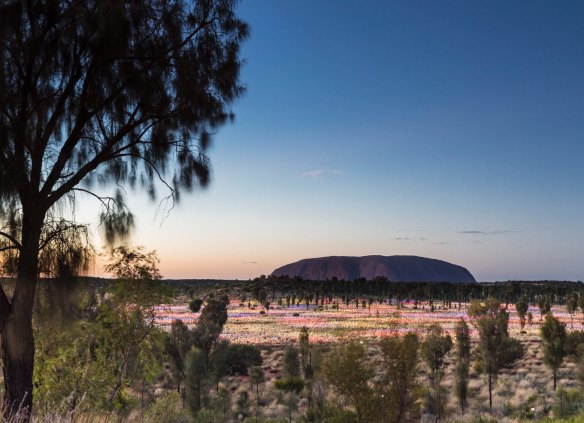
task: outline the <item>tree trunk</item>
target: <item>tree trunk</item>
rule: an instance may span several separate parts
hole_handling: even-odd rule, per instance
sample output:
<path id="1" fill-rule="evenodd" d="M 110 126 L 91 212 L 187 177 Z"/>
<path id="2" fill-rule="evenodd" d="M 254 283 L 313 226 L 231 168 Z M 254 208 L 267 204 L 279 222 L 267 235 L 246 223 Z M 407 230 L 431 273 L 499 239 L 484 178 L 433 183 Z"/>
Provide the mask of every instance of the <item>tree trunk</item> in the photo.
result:
<path id="1" fill-rule="evenodd" d="M 4 396 L 4 417 L 8 419 L 18 416 L 18 422 L 21 417 L 27 422 L 30 414 L 32 403 L 32 385 L 34 362 L 34 343 L 31 316 L 12 316 L 2 326 L 1 332 L 2 340 L 2 350 L 3 372 L 5 389 Z"/>
<path id="2" fill-rule="evenodd" d="M 555 392 L 556 388 L 557 372 L 555 368 L 553 370 L 553 389 Z"/>
<path id="3" fill-rule="evenodd" d="M 2 310 L 2 321 L 0 325 L 0 335 L 2 339 L 2 360 L 5 391 L 4 396 L 4 409 L 3 413 L 5 418 L 18 415 L 20 421 L 29 421 L 32 401 L 34 358 L 34 341 L 32 319 L 35 292 L 38 275 L 38 257 L 40 236 L 43 218 L 38 216 L 34 217 L 23 211 L 22 242 L 22 248 L 19 255 L 16 283 L 9 310 Z"/>

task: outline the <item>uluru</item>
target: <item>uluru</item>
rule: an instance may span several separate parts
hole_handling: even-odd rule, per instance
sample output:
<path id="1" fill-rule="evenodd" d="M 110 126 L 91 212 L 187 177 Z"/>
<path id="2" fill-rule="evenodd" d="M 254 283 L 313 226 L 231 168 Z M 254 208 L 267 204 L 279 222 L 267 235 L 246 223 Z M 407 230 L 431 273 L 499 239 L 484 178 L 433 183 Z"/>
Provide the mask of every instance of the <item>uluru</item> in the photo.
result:
<path id="1" fill-rule="evenodd" d="M 440 260 L 415 256 L 399 255 L 390 256 L 371 255 L 362 257 L 342 256 L 334 256 L 304 259 L 278 268 L 271 273 L 275 276 L 281 276 L 298 277 L 309 280 L 329 280 L 335 278 L 342 280 L 353 280 L 361 278 L 371 280 L 377 277 L 384 277 L 391 281 L 398 282 L 452 282 L 456 283 L 469 282 L 475 282 L 473 275 L 464 267 Z"/>

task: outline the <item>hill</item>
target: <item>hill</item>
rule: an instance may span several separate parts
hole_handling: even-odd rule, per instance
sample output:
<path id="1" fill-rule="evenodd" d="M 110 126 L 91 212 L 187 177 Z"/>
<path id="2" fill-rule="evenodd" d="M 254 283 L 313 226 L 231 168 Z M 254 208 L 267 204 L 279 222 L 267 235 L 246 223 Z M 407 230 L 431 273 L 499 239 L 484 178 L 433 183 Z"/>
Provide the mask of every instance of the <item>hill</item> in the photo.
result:
<path id="1" fill-rule="evenodd" d="M 275 276 L 282 276 L 299 277 L 310 280 L 325 280 L 335 278 L 342 280 L 354 280 L 360 278 L 369 280 L 379 277 L 385 277 L 391 281 L 408 282 L 475 282 L 475 278 L 466 268 L 440 260 L 415 256 L 388 256 L 372 255 L 361 257 L 335 256 L 305 259 L 277 268 L 271 274 Z"/>

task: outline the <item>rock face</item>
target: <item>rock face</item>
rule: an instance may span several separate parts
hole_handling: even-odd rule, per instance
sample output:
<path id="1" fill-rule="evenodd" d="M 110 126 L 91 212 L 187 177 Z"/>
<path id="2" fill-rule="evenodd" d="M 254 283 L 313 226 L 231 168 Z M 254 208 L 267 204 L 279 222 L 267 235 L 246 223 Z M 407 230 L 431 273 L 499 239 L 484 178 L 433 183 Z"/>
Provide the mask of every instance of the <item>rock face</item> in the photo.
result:
<path id="1" fill-rule="evenodd" d="M 336 256 L 317 258 L 305 259 L 281 267 L 273 271 L 272 276 L 282 276 L 299 277 L 309 280 L 327 280 L 335 277 L 340 280 L 354 280 L 360 278 L 370 280 L 376 277 L 386 277 L 389 281 L 402 282 L 475 282 L 473 275 L 464 267 L 439 260 L 414 256 L 384 256 L 375 255 L 360 257 Z"/>

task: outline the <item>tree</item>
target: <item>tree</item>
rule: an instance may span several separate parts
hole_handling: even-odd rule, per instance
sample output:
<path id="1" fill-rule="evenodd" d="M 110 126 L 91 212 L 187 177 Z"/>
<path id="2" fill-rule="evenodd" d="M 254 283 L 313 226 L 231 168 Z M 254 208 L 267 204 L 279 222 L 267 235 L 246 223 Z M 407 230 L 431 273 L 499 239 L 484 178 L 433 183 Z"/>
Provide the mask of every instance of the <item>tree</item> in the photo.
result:
<path id="1" fill-rule="evenodd" d="M 161 369 L 164 334 L 155 324 L 154 306 L 169 301 L 170 293 L 166 287 L 160 283 L 156 256 L 152 253 L 146 253 L 139 249 L 120 248 L 113 251 L 107 270 L 119 278 L 101 289 L 101 299 L 98 304 L 90 305 L 85 318 L 67 327 L 50 326 L 36 332 L 38 343 L 43 347 L 36 352 L 35 386 L 39 395 L 35 400 L 36 406 L 48 405 L 52 407 L 57 403 L 64 403 L 69 409 L 88 408 L 103 411 L 123 408 L 126 404 L 124 392 L 128 388 L 139 388 L 143 394 L 147 383 L 151 382 Z"/>
<path id="2" fill-rule="evenodd" d="M 110 391 L 108 402 L 113 403 L 125 386 L 130 385 L 139 373 L 153 357 L 150 350 L 151 342 L 160 332 L 155 323 L 155 306 L 169 301 L 171 294 L 170 290 L 160 282 L 161 276 L 158 270 L 158 259 L 155 252 L 145 252 L 140 248 L 132 249 L 125 247 L 119 247 L 110 252 L 110 259 L 104 270 L 117 278 L 112 286 L 107 289 L 107 296 L 97 308 L 96 320 L 98 327 L 96 335 L 98 344 L 97 351 L 102 354 L 103 362 L 107 363 L 115 377 L 115 382 Z"/>
<path id="3" fill-rule="evenodd" d="M 449 335 L 444 333 L 442 327 L 438 324 L 432 324 L 429 328 L 426 336 L 421 346 L 421 355 L 430 371 L 430 385 L 432 389 L 428 389 L 428 404 L 430 413 L 435 416 L 436 422 L 440 419 L 445 411 L 447 396 L 440 384 L 443 377 L 444 360 L 446 355 L 452 347 L 452 341 Z"/>
<path id="4" fill-rule="evenodd" d="M 307 327 L 303 326 L 300 331 L 299 335 L 300 355 L 302 364 L 302 368 L 306 377 L 308 378 L 311 377 L 313 371 L 312 368 L 312 362 L 311 358 L 310 349 L 309 332 Z"/>
<path id="5" fill-rule="evenodd" d="M 430 377 L 433 382 L 440 379 L 444 364 L 445 355 L 449 352 L 452 347 L 452 341 L 449 335 L 445 334 L 441 326 L 437 323 L 431 325 L 428 329 L 427 334 L 421 346 L 421 356 L 426 363 L 430 371 Z"/>
<path id="6" fill-rule="evenodd" d="M 497 299 L 492 297 L 488 297 L 483 304 L 480 300 L 471 300 L 468 308 L 467 313 L 469 317 L 474 318 L 484 316 L 495 316 L 499 313 L 500 307 L 500 301 Z"/>
<path id="7" fill-rule="evenodd" d="M 197 348 L 193 348 L 187 356 L 186 367 L 186 376 L 185 380 L 187 400 L 187 404 L 190 410 L 196 415 L 201 409 L 201 399 L 203 391 L 204 382 L 208 374 L 206 360 L 204 352 Z"/>
<path id="8" fill-rule="evenodd" d="M 546 297 L 540 297 L 538 300 L 538 307 L 540 311 L 540 320 L 543 320 L 543 316 L 547 314 L 551 309 L 551 304 L 550 300 Z"/>
<path id="9" fill-rule="evenodd" d="M 222 340 L 216 344 L 209 367 L 209 371 L 217 393 L 219 392 L 219 384 L 222 378 L 230 374 L 230 355 L 231 345 L 229 341 L 225 340 Z"/>
<path id="10" fill-rule="evenodd" d="M 573 328 L 573 315 L 577 310 L 579 301 L 579 297 L 577 292 L 572 292 L 567 296 L 566 301 L 566 306 L 567 310 L 570 315 L 571 328 L 572 326 Z"/>
<path id="11" fill-rule="evenodd" d="M 499 310 L 496 316 L 486 315 L 477 319 L 476 323 L 479 333 L 478 351 L 488 377 L 489 403 L 489 408 L 492 409 L 492 383 L 494 378 L 496 378 L 501 368 L 508 367 L 515 361 L 524 355 L 524 348 L 518 341 L 512 338 L 508 337 L 508 313 L 504 310 Z"/>
<path id="12" fill-rule="evenodd" d="M 525 326 L 526 320 L 526 315 L 528 311 L 529 307 L 528 303 L 524 297 L 522 297 L 516 304 L 516 311 L 520 321 L 521 330 L 523 331 Z"/>
<path id="13" fill-rule="evenodd" d="M 132 215 L 124 205 L 121 191 L 109 198 L 92 191 L 92 183 L 142 185 L 154 199 L 160 185 L 169 191 L 168 197 L 179 201 L 181 193 L 209 183 L 209 161 L 205 152 L 209 144 L 209 134 L 231 119 L 230 105 L 245 91 L 239 81 L 239 47 L 248 34 L 248 27 L 234 14 L 236 0 L 199 0 L 191 2 L 145 0 L 132 2 L 107 1 L 0 0 L 0 182 L 0 250 L 11 256 L 16 284 L 10 298 L 4 289 L 0 289 L 0 333 L 2 344 L 5 414 L 12 414 L 20 406 L 27 417 L 31 408 L 34 346 L 32 323 L 33 305 L 42 256 L 57 239 L 68 241 L 71 234 L 79 234 L 84 225 L 75 224 L 73 203 L 82 196 L 96 198 L 103 207 L 100 217 L 107 241 L 112 243 L 127 233 L 133 222 Z M 74 271 L 82 267 L 78 261 L 52 259 L 56 269 Z"/>
<path id="14" fill-rule="evenodd" d="M 209 366 L 212 353 L 219 341 L 219 337 L 227 320 L 227 303 L 226 299 L 209 298 L 201 313 L 193 332 L 194 334 L 194 345 L 204 353 L 207 366 Z"/>
<path id="15" fill-rule="evenodd" d="M 552 369 L 553 375 L 553 389 L 556 390 L 557 371 L 561 365 L 566 354 L 566 343 L 567 337 L 565 325 L 561 322 L 549 312 L 545 316 L 544 324 L 541 327 L 540 331 L 543 343 L 544 353 L 544 362 Z"/>
<path id="16" fill-rule="evenodd" d="M 456 349 L 456 359 L 457 363 L 456 368 L 456 375 L 455 392 L 458 399 L 463 414 L 466 403 L 468 391 L 469 371 L 471 352 L 471 347 L 470 330 L 464 319 L 461 318 L 455 327 Z"/>
<path id="17" fill-rule="evenodd" d="M 413 333 L 408 333 L 403 338 L 395 337 L 387 337 L 380 340 L 379 345 L 383 359 L 384 371 L 385 392 L 384 396 L 386 403 L 384 407 L 389 423 L 399 423 L 405 419 L 406 414 L 412 410 L 415 406 L 416 400 L 415 390 L 417 386 L 416 378 L 418 371 L 418 357 L 419 341 L 417 335 Z"/>
<path id="18" fill-rule="evenodd" d="M 578 304 L 582 312 L 583 316 L 584 316 L 584 294 L 580 293 L 582 294 L 579 295 Z"/>
<path id="19" fill-rule="evenodd" d="M 480 301 L 471 301 L 468 311 L 468 315 L 472 318 L 471 323 L 478 329 L 479 335 L 478 349 L 480 360 L 482 361 L 483 367 L 488 376 L 489 402 L 489 408 L 492 409 L 492 385 L 493 379 L 497 377 L 498 373 L 501 368 L 508 367 L 515 361 L 524 355 L 525 350 L 520 342 L 508 336 L 508 328 L 509 316 L 508 312 L 500 307 L 500 302 L 495 298 L 489 296 L 483 305 Z"/>
<path id="20" fill-rule="evenodd" d="M 252 385 L 252 387 L 255 386 L 256 394 L 256 402 L 257 406 L 256 411 L 256 417 L 259 410 L 260 404 L 260 394 L 259 388 L 260 384 L 265 383 L 265 378 L 263 370 L 261 366 L 252 366 L 250 370 L 250 382 Z"/>
<path id="21" fill-rule="evenodd" d="M 170 333 L 167 339 L 165 347 L 167 353 L 171 360 L 172 369 L 177 383 L 177 392 L 181 393 L 181 383 L 185 376 L 185 359 L 193 344 L 192 335 L 191 331 L 188 328 L 180 319 L 172 321 Z"/>
<path id="22" fill-rule="evenodd" d="M 283 371 L 286 378 L 298 377 L 300 375 L 299 356 L 298 351 L 294 346 L 289 346 L 285 349 L 284 354 Z"/>
<path id="23" fill-rule="evenodd" d="M 375 396 L 372 387 L 368 384 L 374 374 L 373 368 L 367 361 L 366 351 L 362 344 L 355 342 L 351 342 L 345 345 L 337 347 L 326 356 L 322 364 L 322 371 L 325 378 L 336 390 L 354 409 L 357 415 L 357 421 L 360 423 L 371 421 L 371 415 L 377 411 L 375 406 L 372 406 L 375 400 Z"/>

